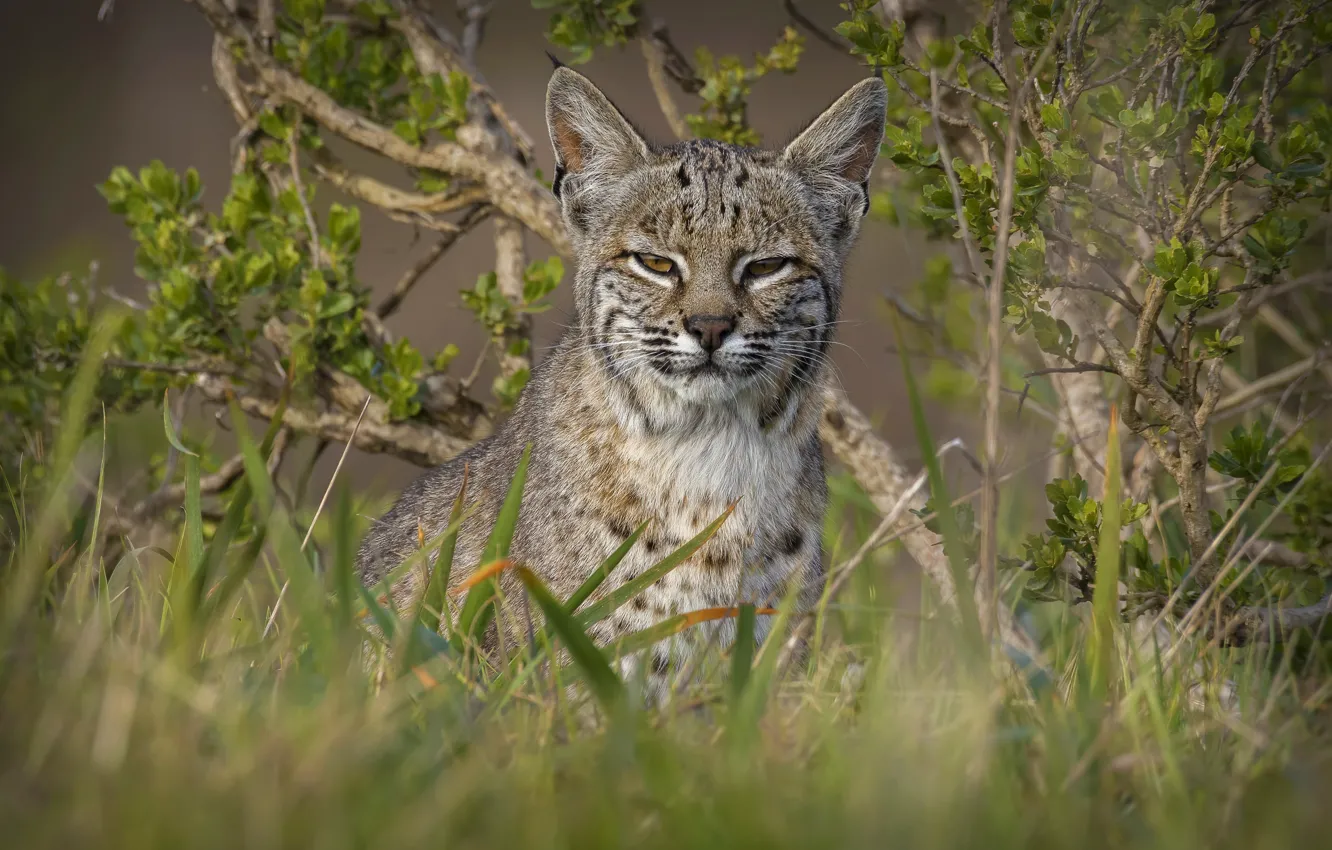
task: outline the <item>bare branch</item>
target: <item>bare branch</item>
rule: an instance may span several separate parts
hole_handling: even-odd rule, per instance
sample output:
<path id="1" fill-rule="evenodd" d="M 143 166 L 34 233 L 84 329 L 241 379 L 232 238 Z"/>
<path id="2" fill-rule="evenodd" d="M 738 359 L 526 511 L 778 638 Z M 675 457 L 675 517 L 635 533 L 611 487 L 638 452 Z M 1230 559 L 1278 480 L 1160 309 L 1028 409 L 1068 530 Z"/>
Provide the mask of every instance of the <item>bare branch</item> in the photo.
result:
<path id="1" fill-rule="evenodd" d="M 389 453 L 422 466 L 432 466 L 440 464 L 465 450 L 473 441 L 452 436 L 435 427 L 410 421 L 398 423 L 374 422 L 367 417 L 359 429 L 355 428 L 356 416 L 341 412 L 321 412 L 289 405 L 283 414 L 283 423 L 293 430 L 318 436 L 327 440 L 343 442 L 355 437 L 353 443 L 357 448 L 370 453 Z M 244 413 L 270 420 L 278 414 L 277 399 L 259 396 L 251 390 L 236 399 Z M 222 404 L 230 397 L 236 397 L 236 392 L 228 382 L 220 378 L 201 376 L 196 384 L 208 400 Z"/>
<path id="2" fill-rule="evenodd" d="M 1231 641 L 1264 643 L 1270 640 L 1284 641 L 1298 631 L 1306 629 L 1317 631 L 1332 617 L 1332 593 L 1316 603 L 1306 606 L 1272 607 L 1242 607 L 1237 613 L 1238 623 L 1230 635 Z"/>
<path id="3" fill-rule="evenodd" d="M 511 305 L 521 305 L 524 301 L 524 275 L 527 263 L 523 242 L 523 227 L 510 219 L 501 217 L 495 220 L 496 282 L 498 288 Z M 530 345 L 531 335 L 531 317 L 527 313 L 515 312 L 515 320 L 517 327 L 507 332 L 502 340 L 499 355 L 501 374 L 508 377 L 531 367 Z"/>
<path id="4" fill-rule="evenodd" d="M 688 126 L 682 117 L 670 91 L 666 71 L 666 52 L 663 38 L 658 36 L 665 33 L 664 27 L 655 26 L 648 37 L 640 39 L 650 82 L 659 107 L 675 137 L 680 140 L 687 139 L 690 135 Z"/>
<path id="5" fill-rule="evenodd" d="M 485 190 L 476 186 L 462 188 L 455 191 L 425 194 L 403 190 L 349 169 L 333 154 L 324 147 L 311 153 L 316 174 L 331 185 L 362 201 L 373 205 L 389 213 L 398 212 L 408 214 L 403 220 L 409 223 L 424 225 L 446 233 L 452 228 L 447 222 L 437 221 L 426 215 L 454 211 L 487 201 L 488 195 Z"/>
<path id="6" fill-rule="evenodd" d="M 299 129 L 293 127 L 289 143 L 289 164 L 293 186 L 304 216 L 309 238 L 309 251 L 312 263 L 316 271 L 323 268 L 323 253 L 316 221 L 301 176 L 301 167 L 299 155 Z"/>
<path id="7" fill-rule="evenodd" d="M 837 34 L 827 32 L 816 23 L 807 17 L 798 7 L 795 0 L 783 0 L 783 7 L 791 20 L 805 30 L 819 41 L 844 55 L 849 51 L 850 45 Z"/>
<path id="8" fill-rule="evenodd" d="M 1301 378 L 1318 368 L 1326 357 L 1320 352 L 1249 383 L 1244 389 L 1239 390 L 1220 400 L 1216 407 L 1216 412 L 1221 413 L 1238 407 L 1252 399 L 1280 388 L 1290 382 Z"/>
<path id="9" fill-rule="evenodd" d="M 998 517 L 999 418 L 1000 414 L 1003 300 L 1015 191 L 1014 173 L 1018 143 L 1018 124 L 1015 115 L 1034 75 L 1029 75 L 1023 85 L 1013 93 L 1001 182 L 1001 193 L 993 267 L 988 286 L 987 301 L 988 310 L 987 333 L 988 348 L 986 381 L 984 494 L 982 500 L 981 547 L 977 594 L 982 599 L 981 614 L 982 631 L 987 637 L 993 634 L 997 607 Z M 965 229 L 967 224 L 959 215 L 959 225 Z"/>
<path id="10" fill-rule="evenodd" d="M 1024 374 L 1024 379 L 1043 375 L 1058 374 L 1103 373 L 1118 374 L 1113 368 L 1097 363 L 1085 362 L 1070 366 L 1041 368 Z"/>
<path id="11" fill-rule="evenodd" d="M 932 69 L 930 73 L 931 91 L 931 104 L 927 106 L 933 118 L 936 141 L 940 149 L 940 159 L 944 169 L 951 192 L 961 240 L 967 257 L 969 268 L 974 278 L 978 283 L 985 280 L 982 264 L 966 221 L 961 191 L 951 162 L 946 139 L 940 123 L 938 73 Z"/>
<path id="12" fill-rule="evenodd" d="M 173 484 L 164 481 L 162 486 L 151 495 L 124 511 L 117 510 L 101 530 L 106 537 L 122 536 L 146 525 L 167 511 L 179 508 L 186 496 L 186 486 L 184 482 Z M 244 473 L 244 457 L 238 454 L 223 462 L 214 472 L 199 477 L 199 490 L 202 495 L 214 495 L 225 491 L 238 481 Z M 267 466 L 270 473 L 275 470 L 289 445 L 292 433 L 289 429 L 281 428 L 276 434 Z"/>
<path id="13" fill-rule="evenodd" d="M 456 143 L 442 142 L 423 148 L 410 144 L 388 129 L 338 104 L 327 94 L 284 69 L 259 49 L 254 39 L 237 18 L 228 11 L 221 0 L 192 0 L 207 16 L 214 28 L 238 45 L 254 68 L 261 84 L 271 95 L 295 106 L 325 128 L 357 144 L 406 166 L 446 172 L 485 187 L 492 203 L 509 216 L 521 221 L 563 254 L 569 253 L 568 239 L 552 197 L 516 160 L 505 156 L 477 154 Z"/>

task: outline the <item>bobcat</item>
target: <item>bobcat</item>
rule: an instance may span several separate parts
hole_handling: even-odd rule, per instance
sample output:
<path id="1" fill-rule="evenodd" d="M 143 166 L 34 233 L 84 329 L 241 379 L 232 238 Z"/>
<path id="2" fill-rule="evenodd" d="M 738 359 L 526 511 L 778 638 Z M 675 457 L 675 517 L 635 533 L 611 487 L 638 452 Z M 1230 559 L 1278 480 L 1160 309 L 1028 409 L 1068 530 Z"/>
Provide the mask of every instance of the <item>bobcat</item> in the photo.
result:
<path id="1" fill-rule="evenodd" d="M 657 147 L 647 141 L 592 82 L 570 68 L 557 67 L 548 85 L 547 122 L 556 160 L 553 188 L 575 250 L 575 321 L 547 359 L 538 365 L 504 428 L 452 460 L 418 478 L 369 532 L 357 560 L 363 581 L 376 582 L 427 539 L 444 529 L 467 467 L 466 500 L 474 509 L 459 534 L 453 578 L 460 581 L 475 566 L 526 444 L 533 446 L 525 492 L 510 557 L 534 570 L 561 599 L 578 587 L 597 564 L 645 521 L 652 520 L 635 547 L 599 591 L 603 592 L 638 574 L 694 536 L 734 503 L 736 511 L 694 556 L 591 630 L 603 643 L 677 613 L 744 602 L 772 605 L 795 581 L 803 605 L 818 599 L 823 573 L 820 538 L 827 491 L 818 433 L 826 352 L 838 316 L 843 264 L 868 206 L 867 182 L 883 136 L 887 93 L 880 78 L 868 78 L 850 89 L 781 151 L 754 150 L 702 139 Z M 735 625 L 721 620 L 654 650 L 643 673 L 651 694 L 660 695 L 675 664 L 707 639 L 730 642 Z M 406 597 L 420 588 L 412 575 L 394 593 Z M 761 616 L 756 631 L 760 640 L 771 624 Z M 632 675 L 640 661 L 622 662 Z"/>

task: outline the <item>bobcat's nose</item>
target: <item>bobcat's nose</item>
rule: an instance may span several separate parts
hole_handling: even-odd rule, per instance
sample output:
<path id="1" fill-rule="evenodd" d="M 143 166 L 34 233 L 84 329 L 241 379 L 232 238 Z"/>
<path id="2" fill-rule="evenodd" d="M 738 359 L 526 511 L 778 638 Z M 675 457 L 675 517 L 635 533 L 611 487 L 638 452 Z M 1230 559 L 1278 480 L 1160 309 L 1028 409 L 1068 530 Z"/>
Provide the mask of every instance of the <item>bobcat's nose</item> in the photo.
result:
<path id="1" fill-rule="evenodd" d="M 688 317 L 684 323 L 685 329 L 696 338 L 706 353 L 710 355 L 720 348 L 727 336 L 731 334 L 735 327 L 735 317 L 726 315 L 697 314 Z"/>

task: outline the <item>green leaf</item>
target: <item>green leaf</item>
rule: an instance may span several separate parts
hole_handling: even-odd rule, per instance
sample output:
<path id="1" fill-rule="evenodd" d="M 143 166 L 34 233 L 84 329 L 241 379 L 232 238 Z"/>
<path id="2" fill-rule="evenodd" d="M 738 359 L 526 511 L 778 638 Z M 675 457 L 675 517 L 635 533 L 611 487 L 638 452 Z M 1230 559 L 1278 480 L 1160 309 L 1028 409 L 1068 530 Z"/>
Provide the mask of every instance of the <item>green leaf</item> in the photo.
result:
<path id="1" fill-rule="evenodd" d="M 1256 140 L 1251 146 L 1250 153 L 1258 164 L 1269 171 L 1280 171 L 1280 166 L 1276 161 L 1268 145 L 1264 142 L 1260 140 Z"/>
<path id="2" fill-rule="evenodd" d="M 185 447 L 176 432 L 171 416 L 171 410 L 169 402 L 169 390 L 165 390 L 164 394 L 163 407 L 163 420 L 165 435 L 171 446 L 181 453 L 190 457 L 199 458 L 198 454 Z"/>

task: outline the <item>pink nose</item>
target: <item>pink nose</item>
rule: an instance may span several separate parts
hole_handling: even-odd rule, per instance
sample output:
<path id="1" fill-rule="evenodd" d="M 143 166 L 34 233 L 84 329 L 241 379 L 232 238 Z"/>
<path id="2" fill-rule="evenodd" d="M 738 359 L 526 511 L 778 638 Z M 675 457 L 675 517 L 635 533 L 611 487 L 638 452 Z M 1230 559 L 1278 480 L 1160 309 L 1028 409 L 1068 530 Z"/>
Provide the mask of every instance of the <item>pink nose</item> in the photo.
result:
<path id="1" fill-rule="evenodd" d="M 692 334 L 707 353 L 711 354 L 721 347 L 724 341 L 733 331 L 735 327 L 735 320 L 733 316 L 700 314 L 688 317 L 684 324 L 687 331 Z"/>

